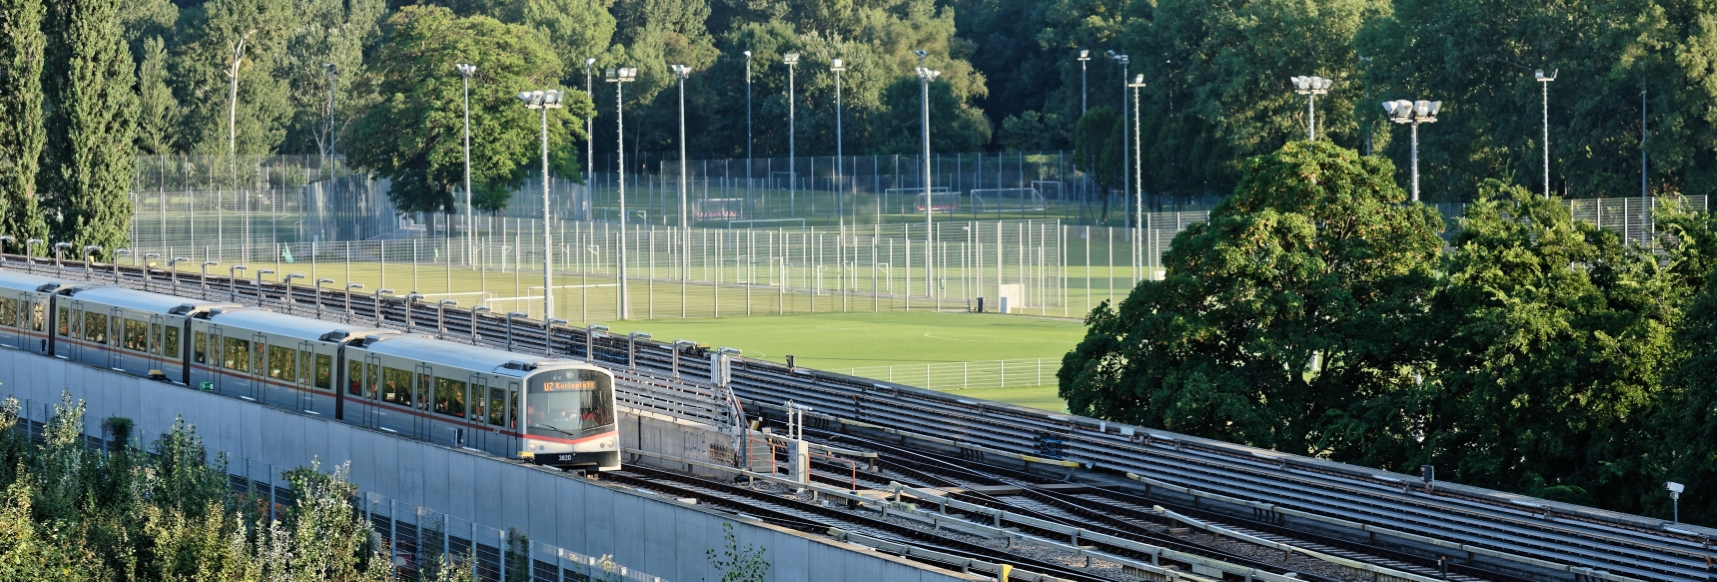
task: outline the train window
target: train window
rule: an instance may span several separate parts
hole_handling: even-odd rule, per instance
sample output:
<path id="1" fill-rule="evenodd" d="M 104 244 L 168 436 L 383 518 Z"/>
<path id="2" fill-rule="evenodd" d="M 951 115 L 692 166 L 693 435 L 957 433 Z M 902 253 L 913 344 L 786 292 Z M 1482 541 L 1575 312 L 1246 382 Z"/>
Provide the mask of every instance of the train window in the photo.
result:
<path id="1" fill-rule="evenodd" d="M 299 352 L 299 363 L 298 370 L 301 375 L 299 379 L 302 384 L 308 385 L 312 383 L 312 375 L 315 370 L 313 366 L 313 352 L 309 350 L 304 350 Z"/>
<path id="2" fill-rule="evenodd" d="M 100 344 L 106 344 L 108 340 L 107 333 L 108 330 L 107 315 L 95 312 L 85 312 L 83 334 L 83 338 L 88 341 Z"/>
<path id="3" fill-rule="evenodd" d="M 348 393 L 352 395 L 362 396 L 363 363 L 358 361 L 350 361 L 348 364 Z"/>
<path id="4" fill-rule="evenodd" d="M 193 350 L 193 358 L 196 363 L 206 363 L 207 339 L 207 333 L 199 331 L 194 333 Z"/>
<path id="5" fill-rule="evenodd" d="M 276 346 L 268 346 L 268 358 L 266 370 L 268 377 L 288 381 L 295 381 L 297 377 L 296 353 L 293 349 Z"/>
<path id="6" fill-rule="evenodd" d="M 180 358 L 180 328 L 172 326 L 166 326 L 162 354 L 168 358 Z"/>
<path id="7" fill-rule="evenodd" d="M 315 357 L 315 369 L 314 384 L 316 388 L 327 390 L 332 390 L 333 382 L 332 378 L 333 370 L 333 361 L 330 355 L 318 354 Z"/>
<path id="8" fill-rule="evenodd" d="M 32 330 L 38 332 L 44 332 L 46 308 L 46 304 L 38 302 L 33 305 L 33 321 Z"/>
<path id="9" fill-rule="evenodd" d="M 434 410 L 439 413 L 457 417 L 463 417 L 465 413 L 465 394 L 467 387 L 467 382 L 437 377 L 434 380 Z"/>
<path id="10" fill-rule="evenodd" d="M 407 406 L 411 405 L 412 374 L 408 371 L 389 367 L 383 367 L 381 391 L 382 399 L 388 402 Z"/>
<path id="11" fill-rule="evenodd" d="M 485 405 L 486 399 L 482 385 L 476 385 L 471 392 L 472 396 L 468 412 L 471 414 L 471 418 L 481 421 L 485 416 Z"/>
<path id="12" fill-rule="evenodd" d="M 417 407 L 421 409 L 427 409 L 432 396 L 432 377 L 428 374 L 419 374 L 419 378 L 417 396 Z"/>
<path id="13" fill-rule="evenodd" d="M 0 297 L 0 326 L 9 327 L 17 327 L 18 304 L 16 300 L 9 298 Z"/>
<path id="14" fill-rule="evenodd" d="M 497 388 L 493 388 L 489 390 L 488 415 L 488 421 L 491 425 L 498 426 L 504 426 L 505 407 L 505 390 Z"/>
<path id="15" fill-rule="evenodd" d="M 151 323 L 148 336 L 149 340 L 151 353 L 159 354 L 161 350 L 162 336 L 162 325 L 158 323 Z"/>
<path id="16" fill-rule="evenodd" d="M 232 370 L 245 372 L 250 370 L 250 341 L 231 337 L 225 339 L 223 358 L 223 367 Z"/>
<path id="17" fill-rule="evenodd" d="M 58 335 L 63 336 L 68 336 L 69 314 L 68 307 L 61 306 L 58 310 Z"/>
<path id="18" fill-rule="evenodd" d="M 135 351 L 146 352 L 149 346 L 149 323 L 133 319 L 124 319 L 123 328 L 123 346 L 127 349 Z"/>

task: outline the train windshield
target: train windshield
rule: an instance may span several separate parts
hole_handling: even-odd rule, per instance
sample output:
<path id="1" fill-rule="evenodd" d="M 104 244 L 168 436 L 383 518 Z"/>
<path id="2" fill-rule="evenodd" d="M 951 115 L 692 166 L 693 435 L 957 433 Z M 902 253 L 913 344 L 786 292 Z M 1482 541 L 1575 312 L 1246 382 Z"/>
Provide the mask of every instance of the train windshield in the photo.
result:
<path id="1" fill-rule="evenodd" d="M 590 370 L 568 369 L 546 371 L 535 374 L 528 379 L 528 396 L 526 400 L 528 431 L 535 434 L 568 438 L 575 438 L 598 432 L 604 428 L 615 424 L 612 378 L 604 373 Z"/>

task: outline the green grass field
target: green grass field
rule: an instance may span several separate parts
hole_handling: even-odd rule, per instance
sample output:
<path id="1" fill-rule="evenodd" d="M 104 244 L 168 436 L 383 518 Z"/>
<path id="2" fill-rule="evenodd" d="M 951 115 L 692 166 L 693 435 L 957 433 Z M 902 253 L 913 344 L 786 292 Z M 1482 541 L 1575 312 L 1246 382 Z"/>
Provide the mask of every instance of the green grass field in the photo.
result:
<path id="1" fill-rule="evenodd" d="M 1045 358 L 1044 366 L 1059 366 L 1059 359 L 1083 337 L 1083 325 L 1075 321 L 1031 317 L 945 313 L 831 313 L 825 314 L 691 320 L 614 322 L 610 327 L 617 332 L 644 331 L 659 340 L 687 339 L 719 347 L 743 349 L 746 356 L 784 363 L 787 354 L 794 354 L 797 365 L 838 372 L 857 367 L 1009 359 Z M 1045 386 L 961 390 L 962 395 L 1060 411 L 1065 404 L 1055 396 L 1056 388 L 1046 372 Z"/>

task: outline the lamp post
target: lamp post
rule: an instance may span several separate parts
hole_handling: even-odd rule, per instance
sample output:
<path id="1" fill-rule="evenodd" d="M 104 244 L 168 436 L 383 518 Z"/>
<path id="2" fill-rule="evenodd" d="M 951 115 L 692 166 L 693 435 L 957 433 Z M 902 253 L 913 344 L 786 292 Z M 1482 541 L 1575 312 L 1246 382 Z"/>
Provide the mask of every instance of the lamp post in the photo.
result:
<path id="1" fill-rule="evenodd" d="M 408 334 L 414 330 L 414 316 L 413 312 L 415 303 L 423 298 L 424 296 L 414 291 L 408 293 L 403 299 L 402 303 L 403 307 L 405 323 L 405 330 Z"/>
<path id="2" fill-rule="evenodd" d="M 941 73 L 922 66 L 927 56 L 926 50 L 915 51 L 921 65 L 915 69 L 921 84 L 921 109 L 923 172 L 926 217 L 925 266 L 925 285 L 928 297 L 935 297 L 933 260 L 934 256 L 934 244 L 933 217 L 934 207 L 932 191 L 930 126 L 928 92 L 929 83 Z"/>
<path id="3" fill-rule="evenodd" d="M 437 323 L 438 333 L 437 337 L 441 339 L 446 339 L 446 334 L 445 317 L 446 309 L 450 306 L 456 306 L 457 302 L 453 300 L 441 300 L 437 302 L 438 313 L 437 311 Z"/>
<path id="4" fill-rule="evenodd" d="M 1541 84 L 1542 90 L 1543 153 L 1544 196 L 1547 200 L 1550 196 L 1550 172 L 1549 168 L 1550 154 L 1548 139 L 1548 84 L 1555 79 L 1559 70 L 1554 70 L 1547 75 L 1541 68 L 1534 72 L 1535 79 Z"/>
<path id="5" fill-rule="evenodd" d="M 177 294 L 179 287 L 176 265 L 181 262 L 189 261 L 190 259 L 186 257 L 174 257 L 169 260 L 168 266 L 170 273 L 170 283 L 172 287 L 172 292 Z"/>
<path id="6" fill-rule="evenodd" d="M 43 239 L 32 239 L 26 239 L 26 260 L 27 272 L 33 273 L 33 247 L 35 246 L 44 244 Z"/>
<path id="7" fill-rule="evenodd" d="M 111 264 L 114 282 L 117 286 L 120 282 L 119 261 L 121 256 L 132 256 L 131 250 L 127 248 L 123 248 L 114 250 L 115 257 Z M 144 281 L 146 286 L 147 281 L 146 276 Z"/>
<path id="8" fill-rule="evenodd" d="M 1412 200 L 1416 202 L 1420 201 L 1419 174 L 1417 161 L 1417 129 L 1420 123 L 1434 123 L 1442 102 L 1421 100 L 1417 101 L 1398 100 L 1385 102 L 1384 107 L 1390 119 L 1399 124 L 1411 124 L 1411 160 Z"/>
<path id="9" fill-rule="evenodd" d="M 202 298 L 207 301 L 209 297 L 209 287 L 208 283 L 209 279 L 208 271 L 209 267 L 217 266 L 219 262 L 213 261 L 203 261 L 200 266 L 201 270 L 201 276 L 199 280 Z"/>
<path id="10" fill-rule="evenodd" d="M 544 252 L 544 318 L 550 318 L 554 315 L 552 274 L 553 245 L 550 212 L 547 117 L 549 109 L 557 109 L 563 107 L 563 92 L 556 90 L 541 90 L 519 93 L 518 98 L 527 108 L 540 111 L 541 115 L 541 152 Z M 625 232 L 622 226 L 622 239 Z"/>
<path id="11" fill-rule="evenodd" d="M 746 169 L 747 187 L 748 193 L 752 186 L 753 149 L 752 108 L 752 52 L 747 50 L 742 52 L 745 58 L 746 111 L 747 126 L 747 160 Z"/>
<path id="12" fill-rule="evenodd" d="M 685 285 L 689 278 L 690 252 L 689 229 L 689 210 L 687 197 L 688 179 L 686 136 L 686 120 L 684 96 L 685 81 L 691 67 L 684 65 L 671 65 L 670 69 L 677 79 L 679 91 L 679 144 L 680 148 L 679 167 L 680 224 L 682 248 L 681 256 L 682 306 L 685 300 Z"/>
<path id="13" fill-rule="evenodd" d="M 783 57 L 783 62 L 789 67 L 789 97 L 788 101 L 789 109 L 789 162 L 788 173 L 790 212 L 790 217 L 796 217 L 796 129 L 794 71 L 800 55 L 796 53 L 786 53 Z"/>
<path id="14" fill-rule="evenodd" d="M 1122 97 L 1123 127 L 1127 125 L 1129 113 L 1125 106 L 1126 96 L 1126 90 L 1130 61 L 1128 55 L 1115 53 L 1111 49 L 1108 54 L 1114 61 L 1122 67 L 1123 93 Z M 1130 144 L 1123 138 L 1123 164 L 1128 163 L 1131 159 Z M 1123 179 L 1123 201 L 1128 204 L 1131 200 L 1130 183 Z M 1135 237 L 1133 243 L 1136 248 L 1138 243 Z"/>
<path id="15" fill-rule="evenodd" d="M 229 290 L 231 294 L 230 299 L 236 303 L 238 299 L 236 290 L 237 272 L 248 270 L 248 266 L 244 265 L 234 265 L 229 267 Z"/>
<path id="16" fill-rule="evenodd" d="M 333 280 L 325 278 L 319 278 L 314 281 L 315 289 L 315 309 L 317 319 L 321 319 L 323 315 L 322 285 L 335 283 Z"/>
<path id="17" fill-rule="evenodd" d="M 1679 523 L 1679 495 L 1685 491 L 1685 485 L 1674 482 L 1666 482 L 1665 486 L 1672 501 L 1673 508 L 1672 523 Z"/>
<path id="18" fill-rule="evenodd" d="M 648 340 L 652 337 L 650 334 L 642 332 L 632 332 L 628 334 L 629 339 L 628 350 L 628 367 L 632 369 L 636 369 L 636 346 L 639 339 Z"/>
<path id="19" fill-rule="evenodd" d="M 295 307 L 296 303 L 292 281 L 295 279 L 303 279 L 308 278 L 304 275 L 300 274 L 288 274 L 282 279 L 286 286 L 286 290 L 285 294 L 287 307 L 287 312 L 291 313 Z"/>
<path id="20" fill-rule="evenodd" d="M 1134 145 L 1133 150 L 1139 159 L 1133 160 L 1134 186 L 1134 237 L 1135 263 L 1142 272 L 1145 264 L 1145 248 L 1143 236 L 1142 197 L 1142 143 L 1140 135 L 1140 119 L 1142 112 L 1140 108 L 1139 90 L 1146 86 L 1143 74 L 1138 74 L 1128 86 L 1133 89 L 1133 101 L 1134 111 L 1133 120 Z"/>
<path id="21" fill-rule="evenodd" d="M 63 260 L 65 250 L 73 246 L 70 242 L 61 242 L 52 244 L 52 249 L 54 253 L 55 266 L 56 276 L 63 277 Z"/>
<path id="22" fill-rule="evenodd" d="M 335 96 L 337 81 L 337 65 L 330 63 L 323 63 L 323 69 L 329 81 L 329 98 L 328 111 L 327 140 L 325 150 L 327 158 L 331 158 L 336 154 L 335 141 L 336 132 L 335 127 Z"/>
<path id="23" fill-rule="evenodd" d="M 623 92 L 624 83 L 636 81 L 637 68 L 622 67 L 615 69 L 607 69 L 605 80 L 616 84 L 617 130 L 617 151 L 620 169 L 616 177 L 620 213 L 618 277 L 619 289 L 619 319 L 624 320 L 629 319 L 629 299 L 627 275 L 627 250 L 626 229 L 627 221 L 625 201 L 624 174 Z"/>
<path id="24" fill-rule="evenodd" d="M 470 167 L 470 123 L 469 84 L 470 78 L 475 72 L 476 66 L 472 64 L 458 63 L 455 67 L 462 80 L 463 112 L 464 121 L 463 136 L 464 190 L 467 215 L 466 220 L 466 258 L 469 263 L 472 253 L 472 234 L 474 230 L 474 211 Z"/>
<path id="25" fill-rule="evenodd" d="M 93 279 L 93 255 L 102 251 L 102 247 L 98 245 L 88 245 L 81 248 L 81 253 L 86 274 L 86 278 Z"/>
<path id="26" fill-rule="evenodd" d="M 382 309 L 382 301 L 384 296 L 393 296 L 394 290 L 384 288 L 378 290 L 372 294 L 373 304 L 373 308 L 377 327 L 381 327 L 385 320 Z"/>
<path id="27" fill-rule="evenodd" d="M 1316 76 L 1297 76 L 1291 78 L 1295 93 L 1308 96 L 1308 141 L 1315 141 L 1315 97 L 1327 94 L 1328 90 L 1333 84 L 1333 80 Z"/>
<path id="28" fill-rule="evenodd" d="M 545 343 L 544 348 L 544 353 L 545 357 L 552 357 L 553 327 L 557 325 L 566 325 L 568 320 L 557 318 L 552 318 L 545 321 L 544 332 L 544 339 Z"/>
<path id="29" fill-rule="evenodd" d="M 841 108 L 842 86 L 842 72 L 846 71 L 843 59 L 836 58 L 831 61 L 830 69 L 835 75 L 835 104 L 837 139 L 836 144 L 836 172 L 837 214 L 839 230 L 844 237 L 844 187 L 842 183 L 843 160 L 842 135 L 842 113 Z"/>
<path id="30" fill-rule="evenodd" d="M 262 287 L 262 276 L 268 274 L 275 274 L 274 270 L 264 268 L 255 272 L 255 285 L 257 292 L 257 304 L 259 307 L 264 305 L 264 293 Z"/>
<path id="31" fill-rule="evenodd" d="M 472 308 L 470 314 L 470 326 L 471 340 L 474 345 L 481 345 L 480 331 L 478 323 L 480 315 L 492 311 L 489 307 L 478 305 Z"/>
<path id="32" fill-rule="evenodd" d="M 350 283 L 345 286 L 345 307 L 347 322 L 348 324 L 356 316 L 352 309 L 352 303 L 353 291 L 364 289 L 364 284 Z"/>
<path id="33" fill-rule="evenodd" d="M 1088 105 L 1087 92 L 1087 64 L 1089 60 L 1089 50 L 1081 49 L 1078 58 L 1081 68 L 1081 112 L 1082 116 L 1086 113 Z"/>
<path id="34" fill-rule="evenodd" d="M 608 326 L 598 325 L 586 325 L 586 350 L 585 354 L 587 363 L 596 364 L 594 350 L 594 340 L 609 331 Z"/>
<path id="35" fill-rule="evenodd" d="M 696 343 L 691 340 L 677 339 L 672 342 L 672 368 L 673 378 L 680 379 L 680 358 L 682 346 L 689 345 L 695 347 Z"/>
<path id="36" fill-rule="evenodd" d="M 150 252 L 144 254 L 144 259 L 142 268 L 143 288 L 145 291 L 149 291 L 150 275 L 150 271 L 153 264 L 153 260 L 162 257 L 159 253 Z"/>

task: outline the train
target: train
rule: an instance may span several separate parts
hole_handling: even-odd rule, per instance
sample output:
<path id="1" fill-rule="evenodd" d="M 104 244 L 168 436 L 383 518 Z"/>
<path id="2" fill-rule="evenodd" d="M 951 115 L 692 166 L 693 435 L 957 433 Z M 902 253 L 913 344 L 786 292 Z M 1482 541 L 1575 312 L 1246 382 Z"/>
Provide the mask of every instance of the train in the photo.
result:
<path id="1" fill-rule="evenodd" d="M 318 416 L 407 437 L 569 470 L 610 471 L 621 468 L 614 375 L 589 363 L 553 357 L 536 357 L 442 340 L 432 336 L 297 316 L 229 302 L 189 299 L 109 285 L 0 270 L 0 346 L 31 352 Z"/>

